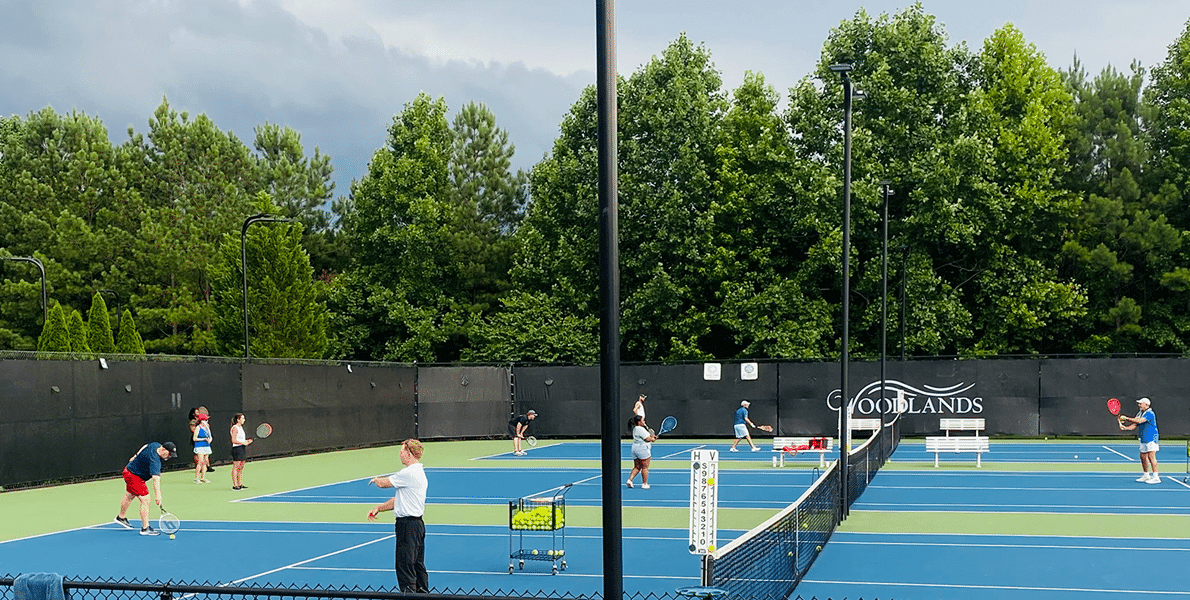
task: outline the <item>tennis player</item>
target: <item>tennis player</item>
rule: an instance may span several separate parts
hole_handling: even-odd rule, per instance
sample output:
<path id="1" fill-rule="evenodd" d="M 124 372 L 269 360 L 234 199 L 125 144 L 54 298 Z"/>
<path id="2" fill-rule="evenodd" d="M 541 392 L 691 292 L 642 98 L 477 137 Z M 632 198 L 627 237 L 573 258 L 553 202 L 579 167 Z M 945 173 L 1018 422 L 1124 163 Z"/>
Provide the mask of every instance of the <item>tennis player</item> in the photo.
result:
<path id="1" fill-rule="evenodd" d="M 625 486 L 632 489 L 635 476 L 640 472 L 642 479 L 641 489 L 649 489 L 649 467 L 651 460 L 651 442 L 655 441 L 655 436 L 651 435 L 647 427 L 644 417 L 637 415 L 633 415 L 628 422 L 628 426 L 632 433 L 633 439 L 632 447 L 633 467 Z"/>
<path id="2" fill-rule="evenodd" d="M 400 590 L 405 593 L 428 593 L 428 573 L 424 565 L 425 547 L 425 527 L 423 519 L 428 482 L 420 459 L 424 451 L 420 440 L 410 439 L 401 444 L 400 459 L 404 467 L 394 475 L 387 477 L 375 477 L 369 482 L 381 488 L 395 488 L 394 497 L 374 507 L 368 514 L 368 519 L 373 522 L 380 512 L 393 511 L 395 515 L 395 570 Z"/>
<path id="3" fill-rule="evenodd" d="M 195 418 L 197 423 L 192 433 L 192 444 L 195 457 L 195 474 L 194 483 L 199 484 L 211 483 L 206 477 L 209 466 L 209 461 L 212 451 L 211 443 L 213 439 L 208 415 L 199 413 Z"/>
<path id="4" fill-rule="evenodd" d="M 521 440 L 524 439 L 532 421 L 536 418 L 536 410 L 530 410 L 524 415 L 519 415 L 515 416 L 509 421 L 508 426 L 509 435 L 513 439 L 514 445 L 514 455 L 522 456 L 527 453 L 521 449 Z"/>
<path id="5" fill-rule="evenodd" d="M 231 420 L 230 435 L 233 466 L 232 471 L 232 489 L 236 491 L 246 489 L 242 482 L 242 473 L 246 460 L 248 447 L 253 441 L 252 437 L 247 439 L 243 426 L 246 420 L 244 413 L 236 413 Z"/>
<path id="6" fill-rule="evenodd" d="M 742 439 L 746 439 L 753 452 L 759 451 L 761 449 L 753 443 L 749 432 L 748 427 L 757 427 L 749 420 L 748 413 L 749 401 L 743 400 L 740 407 L 735 413 L 734 428 L 735 440 L 730 449 L 731 452 L 738 452 L 737 446 Z"/>
<path id="7" fill-rule="evenodd" d="M 162 505 L 163 501 L 160 482 L 161 466 L 162 461 L 177 457 L 176 446 L 171 442 L 164 443 L 152 442 L 141 447 L 130 459 L 123 472 L 126 489 L 115 521 L 126 528 L 134 528 L 125 516 L 134 497 L 140 500 L 139 512 L 142 525 L 139 535 L 152 536 L 160 533 L 149 525 L 149 493 L 146 482 L 152 480 L 157 506 Z"/>
<path id="8" fill-rule="evenodd" d="M 1140 444 L 1139 448 L 1142 474 L 1136 481 L 1151 484 L 1160 484 L 1156 454 L 1159 449 L 1159 434 L 1155 414 L 1151 408 L 1151 402 L 1149 398 L 1145 397 L 1137 400 L 1138 412 L 1135 417 L 1120 416 L 1120 430 L 1130 431 L 1139 429 L 1138 433 Z"/>

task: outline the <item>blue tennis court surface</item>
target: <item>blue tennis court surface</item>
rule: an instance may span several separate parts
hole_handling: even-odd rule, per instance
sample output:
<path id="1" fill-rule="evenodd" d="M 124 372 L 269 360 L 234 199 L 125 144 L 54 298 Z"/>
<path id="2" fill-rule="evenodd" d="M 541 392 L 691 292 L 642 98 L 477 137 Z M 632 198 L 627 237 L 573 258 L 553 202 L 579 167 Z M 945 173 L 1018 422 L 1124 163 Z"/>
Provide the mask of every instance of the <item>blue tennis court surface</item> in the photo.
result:
<path id="1" fill-rule="evenodd" d="M 1190 486 L 1177 477 L 1163 477 L 1162 484 L 1152 485 L 1135 482 L 1136 473 L 1126 472 L 1097 473 L 1075 472 L 1009 472 L 995 471 L 971 472 L 894 471 L 886 468 L 878 474 L 853 506 L 854 510 L 961 512 L 1013 512 L 1136 515 L 1190 515 Z"/>
<path id="2" fill-rule="evenodd" d="M 562 485 L 574 484 L 565 494 L 567 506 L 601 506 L 601 479 L 599 469 L 534 468 L 530 469 L 426 468 L 429 485 L 427 504 L 504 504 L 517 498 L 543 495 L 554 496 Z M 816 471 L 801 469 L 772 469 L 728 470 L 719 471 L 719 505 L 723 508 L 762 508 L 777 511 L 796 500 L 814 481 Z M 376 504 L 392 497 L 392 492 L 368 485 L 368 478 L 243 499 L 238 502 L 271 502 Z M 689 506 L 689 474 L 686 470 L 650 469 L 650 490 L 641 489 L 638 475 L 635 488 L 622 490 L 622 502 L 625 507 L 642 506 L 681 508 Z M 626 470 L 622 472 L 621 481 L 627 480 Z"/>
<path id="3" fill-rule="evenodd" d="M 752 452 L 745 441 L 740 443 L 736 452 L 730 452 L 732 440 L 707 443 L 659 442 L 652 445 L 652 460 L 689 460 L 691 451 L 697 449 L 718 449 L 720 461 L 750 461 L 770 463 L 774 456 L 772 440 L 768 438 L 753 438 L 760 451 Z M 564 442 L 541 442 L 535 447 L 521 446 L 526 452 L 526 456 L 515 456 L 512 451 L 481 457 L 476 460 L 490 460 L 494 459 L 526 461 L 539 460 L 599 460 L 601 456 L 600 442 L 568 441 Z M 819 452 L 802 452 L 796 457 L 786 455 L 785 462 L 819 463 Z M 631 443 L 621 443 L 621 460 L 632 461 Z M 827 462 L 838 457 L 837 449 L 825 454 Z"/>
<path id="4" fill-rule="evenodd" d="M 391 523 L 326 523 L 202 522 L 186 522 L 174 541 L 163 535 L 147 539 L 114 523 L 0 543 L 0 565 L 9 573 L 55 572 L 68 573 L 74 578 L 121 578 L 265 585 L 273 583 L 302 586 L 392 587 L 396 585 L 393 567 L 393 529 Z M 505 526 L 428 525 L 426 562 L 431 586 L 440 589 L 521 590 L 535 594 L 546 592 L 589 594 L 602 588 L 602 529 L 566 526 L 565 549 L 568 567 L 558 575 L 551 575 L 550 563 L 529 561 L 509 575 L 509 529 Z M 699 584 L 699 559 L 687 552 L 688 534 L 684 529 L 624 529 L 625 588 L 648 593 L 672 592 L 675 587 Z M 544 552 L 553 544 L 550 532 L 526 532 L 525 545 Z M 723 532 L 733 538 L 742 532 Z"/>
<path id="5" fill-rule="evenodd" d="M 1138 463 L 1138 444 L 1121 442 L 1103 443 L 1080 442 L 1028 443 L 1000 441 L 991 439 L 989 452 L 983 455 L 983 462 L 1004 463 L 1102 464 Z M 924 442 L 906 439 L 893 454 L 893 460 L 901 462 L 934 462 L 934 453 L 926 453 Z M 940 462 L 976 463 L 972 453 L 943 452 L 939 454 Z M 1181 443 L 1177 442 L 1165 456 L 1177 457 L 1179 467 L 1183 457 Z M 1159 452 L 1159 460 L 1164 458 Z"/>
<path id="6" fill-rule="evenodd" d="M 795 592 L 804 598 L 890 598 L 920 600 L 1082 600 L 1186 597 L 1190 584 L 1190 571 L 1185 566 L 1190 557 L 1190 542 L 1180 539 L 978 535 L 886 534 L 836 532 Z"/>

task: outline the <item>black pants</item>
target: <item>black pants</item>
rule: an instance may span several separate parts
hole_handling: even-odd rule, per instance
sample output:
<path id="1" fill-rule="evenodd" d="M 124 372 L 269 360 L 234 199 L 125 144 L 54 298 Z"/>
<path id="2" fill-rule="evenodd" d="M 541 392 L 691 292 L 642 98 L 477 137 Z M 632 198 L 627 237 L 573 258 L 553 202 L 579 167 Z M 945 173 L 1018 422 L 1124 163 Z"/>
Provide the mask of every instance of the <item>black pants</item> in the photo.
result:
<path id="1" fill-rule="evenodd" d="M 400 591 L 407 593 L 424 593 L 429 591 L 428 582 L 428 574 L 424 564 L 425 546 L 425 526 L 422 517 L 398 517 L 395 521 L 395 569 Z"/>

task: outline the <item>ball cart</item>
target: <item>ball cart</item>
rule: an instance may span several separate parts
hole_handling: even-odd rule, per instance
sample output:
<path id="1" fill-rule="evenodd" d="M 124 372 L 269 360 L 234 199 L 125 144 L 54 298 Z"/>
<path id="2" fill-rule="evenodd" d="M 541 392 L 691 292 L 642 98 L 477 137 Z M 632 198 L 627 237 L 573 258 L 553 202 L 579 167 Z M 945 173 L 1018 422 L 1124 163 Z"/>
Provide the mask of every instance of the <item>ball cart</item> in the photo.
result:
<path id="1" fill-rule="evenodd" d="M 551 563 L 553 575 L 566 568 L 565 551 L 565 495 L 573 484 L 567 484 L 538 494 L 509 501 L 509 554 L 510 558 L 509 571 L 510 575 L 518 568 L 523 569 L 526 561 L 547 561 Z"/>

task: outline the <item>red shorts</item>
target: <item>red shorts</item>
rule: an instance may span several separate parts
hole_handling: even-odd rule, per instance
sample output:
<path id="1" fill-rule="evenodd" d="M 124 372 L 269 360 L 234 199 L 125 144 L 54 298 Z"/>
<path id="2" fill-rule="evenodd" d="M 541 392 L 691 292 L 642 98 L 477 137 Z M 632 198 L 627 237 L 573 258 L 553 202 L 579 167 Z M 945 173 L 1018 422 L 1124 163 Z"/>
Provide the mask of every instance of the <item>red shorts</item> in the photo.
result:
<path id="1" fill-rule="evenodd" d="M 145 481 L 125 468 L 122 473 L 126 484 L 126 491 L 131 494 L 138 497 L 147 496 L 149 492 Z"/>

